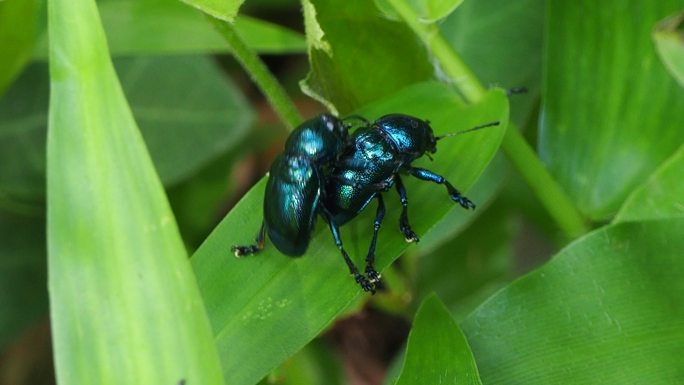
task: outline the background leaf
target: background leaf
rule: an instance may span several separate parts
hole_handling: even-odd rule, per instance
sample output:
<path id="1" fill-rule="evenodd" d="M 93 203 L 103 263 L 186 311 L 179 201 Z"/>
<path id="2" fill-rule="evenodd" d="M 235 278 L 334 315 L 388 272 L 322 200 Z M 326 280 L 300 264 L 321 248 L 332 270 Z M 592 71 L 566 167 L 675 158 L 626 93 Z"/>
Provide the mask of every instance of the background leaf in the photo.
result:
<path id="1" fill-rule="evenodd" d="M 303 91 L 308 95 L 322 102 L 332 111 L 345 115 L 365 104 L 391 94 L 412 83 L 434 79 L 433 70 L 425 50 L 415 36 L 404 24 L 390 21 L 379 17 L 377 10 L 371 2 L 363 0 L 351 0 L 346 2 L 343 8 L 336 2 L 303 0 L 304 12 L 307 37 L 309 41 L 309 57 L 311 69 L 305 80 L 301 83 Z"/>
<path id="2" fill-rule="evenodd" d="M 435 22 L 447 16 L 463 3 L 463 0 L 451 0 L 447 1 L 443 0 L 408 0 L 407 3 L 419 17 L 422 22 Z M 376 5 L 385 15 L 394 20 L 398 20 L 400 18 L 391 5 L 387 3 L 387 0 L 374 0 Z"/>
<path id="3" fill-rule="evenodd" d="M 653 38 L 659 55 L 666 67 L 679 83 L 682 86 L 684 86 L 684 12 L 680 12 L 661 21 L 657 24 L 653 32 Z"/>
<path id="4" fill-rule="evenodd" d="M 37 27 L 37 21 L 39 6 L 37 0 L 5 0 L 0 2 L 0 42 L 2 42 L 2 54 L 0 57 L 0 95 L 2 95 L 7 87 L 21 71 L 30 58 L 30 54 L 32 49 Z"/>
<path id="5" fill-rule="evenodd" d="M 483 384 L 547 384 L 552 383 L 575 384 L 597 383 L 606 384 L 643 383 L 654 384 L 672 384 L 684 381 L 682 350 L 684 342 L 684 284 L 681 279 L 684 269 L 682 256 L 684 223 L 683 218 L 651 221 L 622 223 L 605 227 L 571 244 L 544 266 L 518 280 L 486 301 L 463 322 L 462 326 L 475 356 Z"/>
<path id="6" fill-rule="evenodd" d="M 264 183 L 263 178 L 238 204 L 218 226 L 191 259 L 213 327 L 225 374 L 236 384 L 254 383 L 313 338 L 359 294 L 360 290 L 349 275 L 327 229 L 321 223 L 316 231 L 305 257 L 293 259 L 282 256 L 269 242 L 261 254 L 237 260 L 229 252 L 230 245 L 251 242 L 261 221 Z M 434 165 L 429 166 L 425 158 L 415 163 L 442 173 L 457 186 L 466 191 L 492 158 L 503 136 L 508 114 L 507 101 L 503 92 L 494 89 L 479 105 L 465 106 L 455 92 L 445 85 L 437 83 L 425 83 L 406 88 L 390 98 L 357 111 L 371 120 L 392 111 L 399 111 L 428 119 L 437 134 L 454 131 L 498 119 L 504 126 L 449 141 L 440 142 Z M 413 228 L 422 235 L 450 210 L 460 210 L 447 197 L 443 187 L 405 178 L 411 212 L 421 214 L 410 217 Z M 400 206 L 398 197 L 391 192 L 387 200 L 387 213 L 377 246 L 378 268 L 383 269 L 407 247 L 396 227 Z M 342 230 L 342 236 L 350 255 L 360 262 L 365 255 L 371 234 L 374 205 Z"/>
<path id="7" fill-rule="evenodd" d="M 154 0 L 110 0 L 97 2 L 112 56 L 151 54 L 189 54 L 230 52 L 230 47 L 201 12 L 187 6 L 178 1 Z M 304 37 L 298 33 L 276 24 L 242 15 L 235 17 L 235 27 L 249 46 L 261 53 L 303 53 L 306 48 Z M 34 58 L 45 59 L 47 54 L 47 35 L 43 34 L 34 51 Z"/>
<path id="8" fill-rule="evenodd" d="M 630 195 L 616 217 L 614 222 L 663 218 L 684 216 L 684 183 L 682 183 L 682 175 L 684 175 L 684 144 L 675 154 L 662 165 L 657 170 L 650 178 Z"/>
<path id="9" fill-rule="evenodd" d="M 445 307 L 435 295 L 430 295 L 423 302 L 415 316 L 411 332 L 408 340 L 404 365 L 396 385 L 429 384 L 482 384 L 479 377 L 474 359 L 464 335 Z"/>
<path id="10" fill-rule="evenodd" d="M 229 78 L 225 77 L 211 60 L 202 56 L 170 56 L 166 57 L 146 57 L 116 60 L 116 66 L 122 83 L 156 167 L 164 184 L 170 185 L 187 178 L 209 162 L 238 144 L 252 123 L 254 115 L 246 100 Z M 41 206 L 45 192 L 45 145 L 48 85 L 46 65 L 37 63 L 30 66 L 0 102 L 0 200 L 26 202 Z"/>
<path id="11" fill-rule="evenodd" d="M 189 383 L 218 384 L 223 382 L 209 323 L 181 240 L 162 188 L 119 84 L 107 52 L 105 38 L 94 1 L 50 0 L 49 7 L 51 97 L 50 102 L 48 148 L 48 250 L 51 321 L 58 383 L 67 384 L 110 384 L 133 383 L 178 384 L 185 380 Z"/>
<path id="12" fill-rule="evenodd" d="M 548 2 L 548 7 L 544 100 L 539 140 L 539 152 L 552 174 L 574 199 L 578 207 L 591 219 L 606 219 L 614 214 L 632 189 L 640 183 L 663 161 L 675 151 L 684 140 L 684 89 L 675 82 L 658 59 L 650 37 L 651 30 L 655 22 L 681 7 L 681 1 L 671 0 L 652 2 L 612 0 L 599 2 L 583 0 L 575 1 Z"/>
<path id="13" fill-rule="evenodd" d="M 213 17 L 229 22 L 233 22 L 240 6 L 241 6 L 244 0 L 180 0 L 183 2 L 204 12 Z"/>

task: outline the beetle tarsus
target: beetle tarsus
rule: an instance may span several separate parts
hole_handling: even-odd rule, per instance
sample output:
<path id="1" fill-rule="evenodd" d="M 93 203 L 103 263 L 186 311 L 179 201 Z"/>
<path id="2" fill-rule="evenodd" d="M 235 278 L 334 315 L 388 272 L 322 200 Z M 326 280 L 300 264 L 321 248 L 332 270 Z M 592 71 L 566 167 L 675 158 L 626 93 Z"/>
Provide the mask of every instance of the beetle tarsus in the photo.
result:
<path id="1" fill-rule="evenodd" d="M 371 294 L 375 294 L 375 287 L 371 281 L 370 281 L 364 276 L 357 272 L 355 273 L 354 274 L 354 278 L 357 283 L 365 292 L 371 292 Z"/>
<path id="2" fill-rule="evenodd" d="M 373 265 L 368 265 L 365 270 L 367 277 L 371 284 L 375 284 L 380 282 L 381 277 L 380 273 L 376 271 Z"/>

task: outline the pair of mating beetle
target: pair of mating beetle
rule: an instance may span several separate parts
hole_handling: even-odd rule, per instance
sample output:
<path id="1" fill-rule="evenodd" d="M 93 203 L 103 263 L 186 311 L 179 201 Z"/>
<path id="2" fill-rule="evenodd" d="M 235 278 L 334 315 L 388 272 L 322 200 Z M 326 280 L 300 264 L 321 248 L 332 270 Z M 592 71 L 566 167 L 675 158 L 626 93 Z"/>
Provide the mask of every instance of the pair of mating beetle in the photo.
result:
<path id="1" fill-rule="evenodd" d="M 409 174 L 419 179 L 445 185 L 451 199 L 466 209 L 474 209 L 475 205 L 441 176 L 425 169 L 412 166 L 412 162 L 427 153 L 435 153 L 437 141 L 449 135 L 435 137 L 428 121 L 401 114 L 386 115 L 371 123 L 364 118 L 357 116 L 339 119 L 329 114 L 323 114 L 301 124 L 287 138 L 284 152 L 277 157 L 271 166 L 264 199 L 264 218 L 254 245 L 231 247 L 234 254 L 240 256 L 256 253 L 264 248 L 265 232 L 279 251 L 290 256 L 302 256 L 307 249 L 316 219 L 319 214 L 327 221 L 335 242 L 356 282 L 366 291 L 374 292 L 381 276 L 374 268 L 377 235 L 385 213 L 385 208 L 382 193 L 395 186 L 403 208 L 398 224 L 407 242 L 418 242 L 418 237 L 409 224 L 407 213 L 408 199 L 400 174 Z M 358 269 L 345 250 L 340 236 L 339 227 L 358 215 L 375 197 L 378 202 L 372 238 L 366 259 L 365 277 Z M 359 120 L 364 124 L 350 135 L 350 120 Z M 466 131 L 497 125 L 493 122 Z"/>

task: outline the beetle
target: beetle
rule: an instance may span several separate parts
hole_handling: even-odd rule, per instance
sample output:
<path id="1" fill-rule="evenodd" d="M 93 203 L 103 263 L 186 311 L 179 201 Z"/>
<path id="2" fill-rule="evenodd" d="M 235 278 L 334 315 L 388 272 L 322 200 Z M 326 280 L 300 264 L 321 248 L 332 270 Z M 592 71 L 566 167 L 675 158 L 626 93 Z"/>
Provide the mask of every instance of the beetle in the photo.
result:
<path id="1" fill-rule="evenodd" d="M 422 180 L 444 185 L 450 198 L 465 209 L 475 209 L 475 204 L 462 194 L 446 178 L 426 169 L 412 166 L 412 162 L 422 156 L 435 153 L 437 141 L 445 137 L 500 124 L 494 122 L 452 134 L 435 137 L 428 121 L 404 114 L 390 114 L 381 117 L 374 122 L 358 129 L 351 135 L 351 142 L 339 159 L 334 165 L 327 179 L 323 204 L 330 213 L 337 226 L 343 225 L 358 215 L 375 198 L 378 202 L 371 241 L 367 255 L 365 272 L 371 284 L 379 283 L 380 275 L 375 269 L 375 250 L 378 233 L 385 214 L 385 207 L 382 194 L 394 186 L 399 196 L 402 207 L 399 223 L 399 227 L 407 242 L 418 242 L 419 238 L 411 228 L 408 218 L 408 200 L 406 191 L 400 174 L 410 175 Z"/>
<path id="2" fill-rule="evenodd" d="M 286 141 L 283 153 L 276 157 L 271 166 L 265 191 L 263 209 L 264 217 L 254 245 L 230 247 L 236 257 L 257 253 L 263 249 L 266 234 L 278 250 L 287 256 L 302 256 L 308 247 L 317 216 L 321 214 L 328 223 L 335 242 L 356 282 L 366 291 L 374 292 L 374 288 L 367 278 L 361 274 L 344 248 L 340 238 L 339 229 L 328 210 L 323 206 L 321 197 L 330 169 L 349 144 L 349 126 L 344 121 L 329 114 L 322 114 L 299 125 L 290 135 Z M 359 118 L 353 116 L 344 120 Z"/>

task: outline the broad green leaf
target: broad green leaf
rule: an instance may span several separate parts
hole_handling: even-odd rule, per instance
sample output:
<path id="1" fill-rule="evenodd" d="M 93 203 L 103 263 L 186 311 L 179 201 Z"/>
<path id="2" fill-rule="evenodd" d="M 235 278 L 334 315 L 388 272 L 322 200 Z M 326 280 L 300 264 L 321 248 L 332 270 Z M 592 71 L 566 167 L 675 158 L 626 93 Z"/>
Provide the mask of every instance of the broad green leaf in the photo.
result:
<path id="1" fill-rule="evenodd" d="M 47 278 L 45 257 L 46 253 L 45 238 L 45 219 L 43 215 L 38 217 L 19 215 L 0 210 L 0 352 L 4 351 L 7 344 L 14 338 L 32 324 L 37 322 L 48 314 L 48 305 L 46 285 Z"/>
<path id="2" fill-rule="evenodd" d="M 373 4 L 366 0 L 347 0 L 342 8 L 338 2 L 310 0 L 303 0 L 304 15 L 311 69 L 301 86 L 306 94 L 324 103 L 330 110 L 345 115 L 365 104 L 389 95 L 412 83 L 434 79 L 433 70 L 426 51 L 408 28 L 403 24 L 382 18 Z"/>
<path id="3" fill-rule="evenodd" d="M 684 249 L 684 218 L 621 223 L 604 227 L 576 241 L 563 250 L 544 266 L 516 281 L 490 298 L 468 317 L 461 325 L 474 354 L 483 383 L 495 385 L 500 384 L 674 384 L 683 382 L 684 348 L 684 261 L 681 254 Z"/>
<path id="4" fill-rule="evenodd" d="M 233 384 L 253 384 L 308 342 L 322 330 L 360 294 L 360 289 L 350 276 L 325 224 L 320 222 L 305 257 L 293 259 L 282 255 L 268 242 L 261 254 L 236 260 L 230 252 L 230 245 L 251 243 L 262 220 L 264 178 L 230 212 L 193 256 L 192 262 L 211 321 L 226 377 L 230 376 Z M 425 158 L 414 163 L 441 173 L 456 186 L 465 191 L 477 179 L 496 152 L 507 125 L 508 108 L 505 94 L 499 90 L 490 91 L 480 104 L 466 106 L 452 89 L 440 83 L 423 83 L 404 89 L 391 97 L 357 111 L 371 120 L 390 112 L 398 111 L 429 119 L 437 135 L 496 120 L 501 121 L 502 126 L 452 140 L 441 141 L 433 164 Z M 412 226 L 421 236 L 450 210 L 460 210 L 463 216 L 472 214 L 457 207 L 449 200 L 443 187 L 405 177 Z M 390 191 L 386 199 L 387 213 L 377 246 L 377 266 L 381 271 L 407 247 L 397 225 L 401 205 L 395 191 Z M 375 203 L 342 230 L 342 237 L 348 252 L 360 265 L 365 256 L 371 235 Z"/>
<path id="5" fill-rule="evenodd" d="M 188 5 L 194 7 L 211 16 L 232 23 L 237 15 L 239 7 L 240 7 L 244 0 L 179 0 Z"/>
<path id="6" fill-rule="evenodd" d="M 447 16 L 463 3 L 463 0 L 405 0 L 419 17 L 421 22 L 429 23 L 437 21 Z M 399 17 L 391 5 L 387 3 L 387 0 L 374 0 L 376 5 L 385 15 L 394 20 L 398 20 Z"/>
<path id="7" fill-rule="evenodd" d="M 530 118 L 535 119 L 532 115 L 537 104 L 541 82 L 542 38 L 545 0 L 533 0 L 511 1 L 505 0 L 471 0 L 463 3 L 439 25 L 439 30 L 483 83 L 487 85 L 495 85 L 503 88 L 526 87 L 529 91 L 525 94 L 510 97 L 512 121 L 523 127 Z"/>
<path id="8" fill-rule="evenodd" d="M 2 95 L 7 87 L 21 71 L 30 58 L 37 28 L 38 4 L 38 0 L 5 0 L 0 2 L 0 47 L 2 53 L 0 56 L 0 95 Z"/>
<path id="9" fill-rule="evenodd" d="M 674 155 L 661 165 L 651 177 L 628 197 L 615 219 L 615 222 L 640 220 L 684 216 L 684 185 L 682 177 L 684 173 L 684 144 Z"/>
<path id="10" fill-rule="evenodd" d="M 48 17 L 50 40 L 50 74 L 51 84 L 48 141 L 48 262 L 51 320 L 57 378 L 60 384 L 180 384 L 221 384 L 223 380 L 210 327 L 185 250 L 162 188 L 108 56 L 104 34 L 94 1 L 49 0 Z"/>
<path id="11" fill-rule="evenodd" d="M 116 66 L 125 92 L 162 181 L 168 186 L 187 178 L 209 162 L 227 151 L 244 137 L 253 119 L 253 112 L 238 89 L 209 58 L 201 56 L 169 57 L 146 57 L 116 60 Z M 48 78 L 46 66 L 40 62 L 29 66 L 0 102 L 0 191 L 5 196 L 0 199 L 39 202 L 44 199 L 45 183 L 45 143 L 47 112 Z"/>
<path id="12" fill-rule="evenodd" d="M 645 2 L 637 0 L 608 0 L 604 1 L 582 0 L 548 2 L 544 95 L 539 141 L 539 152 L 552 174 L 575 201 L 580 210 L 593 219 L 605 219 L 614 215 L 629 193 L 661 163 L 675 151 L 684 140 L 684 91 L 667 72 L 657 56 L 650 35 L 654 23 L 683 6 L 679 0 Z"/>
<path id="13" fill-rule="evenodd" d="M 186 6 L 178 1 L 156 0 L 118 0 L 97 2 L 112 56 L 151 54 L 181 54 L 230 52 L 230 47 L 202 13 Z M 301 34 L 275 24 L 241 15 L 235 18 L 235 27 L 251 48 L 261 53 L 277 54 L 286 53 L 300 53 L 305 51 L 306 47 L 304 38 Z M 47 36 L 43 35 L 36 47 L 34 57 L 42 59 L 47 56 Z"/>
<path id="14" fill-rule="evenodd" d="M 467 342 L 462 332 L 442 302 L 433 294 L 425 299 L 418 310 L 414 319 L 412 329 L 409 336 L 404 364 L 396 385 L 453 384 L 482 384 L 479 377 L 476 364 Z"/>
<path id="15" fill-rule="evenodd" d="M 684 12 L 680 12 L 661 21 L 657 24 L 653 33 L 653 38 L 656 45 L 657 51 L 663 63 L 670 72 L 677 80 L 681 86 L 684 86 Z"/>

